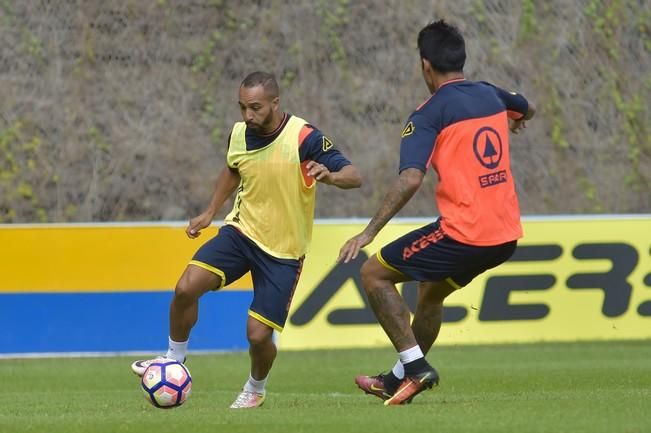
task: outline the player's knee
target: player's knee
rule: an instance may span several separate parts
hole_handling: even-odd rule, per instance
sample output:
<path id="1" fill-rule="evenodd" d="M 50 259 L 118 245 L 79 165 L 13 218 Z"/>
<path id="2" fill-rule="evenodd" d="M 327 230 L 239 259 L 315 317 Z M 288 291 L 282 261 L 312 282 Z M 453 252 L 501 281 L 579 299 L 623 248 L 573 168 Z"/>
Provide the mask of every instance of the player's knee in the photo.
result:
<path id="1" fill-rule="evenodd" d="M 189 278 L 181 278 L 177 283 L 175 290 L 175 296 L 178 300 L 182 301 L 191 302 L 195 301 L 202 295 L 202 291 L 197 289 L 191 282 Z"/>
<path id="2" fill-rule="evenodd" d="M 247 333 L 247 337 L 248 341 L 251 346 L 259 346 L 268 344 L 272 341 L 272 337 L 273 331 L 271 330 L 267 330 L 257 329 L 253 330 L 249 329 Z"/>
<path id="3" fill-rule="evenodd" d="M 175 298 L 180 301 L 187 302 L 194 302 L 205 293 L 221 286 L 221 278 L 218 276 L 200 269 L 188 269 L 180 278 L 175 288 Z"/>
<path id="4" fill-rule="evenodd" d="M 362 266 L 360 272 L 363 288 L 368 292 L 373 290 L 377 285 L 378 279 L 374 264 L 371 260 L 367 260 Z"/>

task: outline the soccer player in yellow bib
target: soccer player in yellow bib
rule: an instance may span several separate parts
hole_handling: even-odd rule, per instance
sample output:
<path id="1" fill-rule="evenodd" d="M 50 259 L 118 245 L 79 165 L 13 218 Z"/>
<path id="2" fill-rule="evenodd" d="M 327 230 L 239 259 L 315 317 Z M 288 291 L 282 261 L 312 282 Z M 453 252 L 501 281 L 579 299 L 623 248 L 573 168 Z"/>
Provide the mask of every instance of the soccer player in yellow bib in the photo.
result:
<path id="1" fill-rule="evenodd" d="M 248 312 L 247 333 L 251 363 L 250 377 L 230 408 L 254 408 L 262 405 L 265 398 L 265 385 L 277 352 L 272 336 L 274 330 L 282 331 L 311 237 L 317 182 L 345 189 L 356 188 L 361 185 L 361 177 L 356 167 L 351 164 L 326 136 L 304 120 L 281 110 L 278 85 L 273 75 L 265 72 L 253 72 L 244 79 L 239 90 L 239 101 L 243 122 L 235 123 L 229 138 L 226 166 L 220 173 L 209 205 L 202 214 L 190 220 L 185 234 L 194 239 L 209 225 L 226 200 L 237 190 L 234 206 L 216 236 L 200 247 L 178 281 L 170 308 L 170 330 L 168 351 L 164 356 L 184 363 L 191 329 L 198 319 L 198 299 L 207 292 L 220 289 L 250 271 L 253 279 L 254 296 Z M 132 370 L 141 377 L 152 359 L 132 363 Z"/>

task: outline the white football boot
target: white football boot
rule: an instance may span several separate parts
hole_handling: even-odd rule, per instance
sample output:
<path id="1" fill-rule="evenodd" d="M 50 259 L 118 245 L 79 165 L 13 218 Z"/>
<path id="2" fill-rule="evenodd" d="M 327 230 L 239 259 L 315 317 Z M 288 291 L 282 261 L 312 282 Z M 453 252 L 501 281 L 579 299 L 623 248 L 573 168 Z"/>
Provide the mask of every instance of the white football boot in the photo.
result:
<path id="1" fill-rule="evenodd" d="M 261 407 L 265 400 L 265 393 L 260 393 L 242 390 L 236 399 L 230 406 L 231 409 L 243 409 Z"/>
<path id="2" fill-rule="evenodd" d="M 142 377 L 147 368 L 153 363 L 158 362 L 163 362 L 176 361 L 171 358 L 168 358 L 164 356 L 160 356 L 155 358 L 146 360 L 139 360 L 135 361 L 131 364 L 131 368 L 134 374 L 138 375 L 138 376 Z M 185 358 L 182 363 L 182 365 L 185 361 Z"/>

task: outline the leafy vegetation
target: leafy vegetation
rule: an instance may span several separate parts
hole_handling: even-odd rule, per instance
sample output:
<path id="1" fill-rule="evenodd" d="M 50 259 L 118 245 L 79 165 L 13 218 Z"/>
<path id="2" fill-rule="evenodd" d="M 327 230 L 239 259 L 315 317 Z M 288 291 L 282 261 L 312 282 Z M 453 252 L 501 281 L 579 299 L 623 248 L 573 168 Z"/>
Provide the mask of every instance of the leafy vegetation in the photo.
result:
<path id="1" fill-rule="evenodd" d="M 367 183 L 360 190 L 343 194 L 332 188 L 320 188 L 317 217 L 369 217 L 396 173 L 400 132 L 409 113 L 429 96 L 421 79 L 415 42 L 417 30 L 432 19 L 442 17 L 460 26 L 466 37 L 468 51 L 467 76 L 521 92 L 536 104 L 540 112 L 523 134 L 512 138 L 512 158 L 524 214 L 649 212 L 651 205 L 651 97 L 651 12 L 643 0 L 560 2 L 462 0 L 452 3 L 421 0 L 384 0 L 378 3 L 316 0 L 247 2 L 228 0 L 129 2 L 27 0 L 19 2 L 0 1 L 0 222 L 40 222 L 186 219 L 201 211 L 208 201 L 217 171 L 223 166 L 227 139 L 233 122 L 240 120 L 236 100 L 238 84 L 247 73 L 260 69 L 275 72 L 281 84 L 283 108 L 310 121 L 327 134 L 363 172 Z M 430 198 L 436 175 L 430 172 L 427 185 L 400 215 L 430 216 L 436 213 Z"/>

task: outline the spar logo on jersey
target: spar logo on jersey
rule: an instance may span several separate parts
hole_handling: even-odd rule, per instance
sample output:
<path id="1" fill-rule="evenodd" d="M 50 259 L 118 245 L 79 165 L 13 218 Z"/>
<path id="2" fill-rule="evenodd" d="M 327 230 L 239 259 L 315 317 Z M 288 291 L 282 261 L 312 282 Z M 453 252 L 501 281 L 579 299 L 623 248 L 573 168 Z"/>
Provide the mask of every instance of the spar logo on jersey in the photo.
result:
<path id="1" fill-rule="evenodd" d="M 503 149 L 502 140 L 498 132 L 494 129 L 490 127 L 484 127 L 479 129 L 475 135 L 473 142 L 473 148 L 475 156 L 480 164 L 487 169 L 492 170 L 498 167 L 503 155 Z M 488 187 L 504 183 L 508 181 L 508 174 L 506 170 L 500 170 L 477 177 L 482 188 Z"/>
<path id="2" fill-rule="evenodd" d="M 482 127 L 477 132 L 474 138 L 473 145 L 474 153 L 480 164 L 489 169 L 495 169 L 500 163 L 502 156 L 502 142 L 501 138 L 496 130 L 490 127 Z"/>

